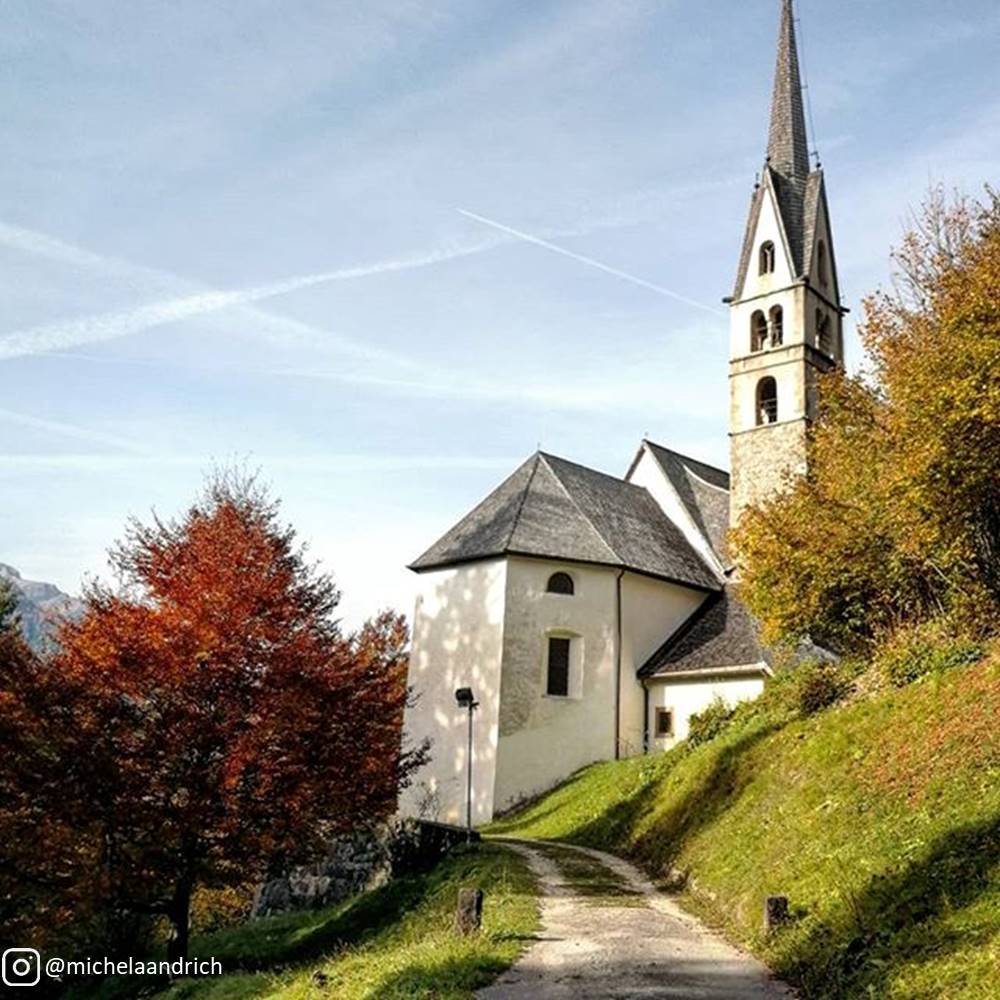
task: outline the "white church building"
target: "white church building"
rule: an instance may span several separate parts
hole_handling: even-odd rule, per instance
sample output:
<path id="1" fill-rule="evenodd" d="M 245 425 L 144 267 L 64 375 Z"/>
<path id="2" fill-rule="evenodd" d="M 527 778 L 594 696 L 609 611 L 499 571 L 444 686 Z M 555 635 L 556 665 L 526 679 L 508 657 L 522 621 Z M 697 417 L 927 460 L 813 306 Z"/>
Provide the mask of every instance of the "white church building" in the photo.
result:
<path id="1" fill-rule="evenodd" d="M 456 703 L 455 690 L 470 687 L 478 701 L 472 747 L 473 822 L 479 824 L 552 787 L 589 763 L 663 750 L 687 736 L 690 717 L 719 697 L 731 704 L 759 695 L 771 670 L 753 621 L 734 593 L 735 567 L 726 536 L 742 511 L 780 489 L 787 476 L 805 470 L 806 438 L 815 409 L 815 378 L 842 360 L 842 316 L 823 172 L 810 163 L 791 0 L 783 0 L 767 157 L 753 196 L 730 305 L 730 430 L 732 475 L 644 439 L 622 479 L 543 452 L 533 455 L 410 566 L 420 577 L 408 677 L 415 696 L 403 723 L 408 741 L 431 740 L 431 758 L 399 803 L 402 813 L 451 823 L 465 822 L 468 713 Z"/>

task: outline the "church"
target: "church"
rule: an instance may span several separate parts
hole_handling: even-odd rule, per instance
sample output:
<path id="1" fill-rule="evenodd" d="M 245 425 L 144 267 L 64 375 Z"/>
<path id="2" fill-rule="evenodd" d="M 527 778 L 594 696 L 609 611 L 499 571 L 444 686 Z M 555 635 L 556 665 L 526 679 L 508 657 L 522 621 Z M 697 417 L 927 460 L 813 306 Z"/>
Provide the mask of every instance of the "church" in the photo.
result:
<path id="1" fill-rule="evenodd" d="M 783 0 L 766 160 L 753 193 L 729 308 L 732 321 L 729 358 L 731 474 L 644 439 L 621 479 L 544 452 L 533 455 L 409 567 L 420 576 L 408 680 L 415 696 L 403 723 L 408 741 L 431 740 L 431 760 L 401 797 L 401 813 L 452 823 L 465 822 L 467 771 L 471 752 L 472 822 L 480 824 L 549 789 L 587 764 L 666 749 L 687 736 L 690 717 L 720 697 L 731 705 L 759 695 L 771 670 L 753 620 L 734 594 L 736 569 L 726 536 L 744 511 L 805 470 L 807 433 L 816 410 L 816 378 L 843 360 L 843 318 L 823 172 L 809 154 L 792 1 Z M 460 688 L 470 688 L 477 704 L 471 740 L 467 728 L 469 712 L 455 701 Z"/>

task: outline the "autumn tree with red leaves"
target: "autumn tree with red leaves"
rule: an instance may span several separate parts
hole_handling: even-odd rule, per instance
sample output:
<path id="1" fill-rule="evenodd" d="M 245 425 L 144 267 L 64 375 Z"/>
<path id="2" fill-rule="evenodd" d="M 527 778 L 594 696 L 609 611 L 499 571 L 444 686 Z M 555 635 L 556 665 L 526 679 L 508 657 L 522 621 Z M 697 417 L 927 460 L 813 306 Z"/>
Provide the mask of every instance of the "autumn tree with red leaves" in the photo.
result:
<path id="1" fill-rule="evenodd" d="M 116 591 L 96 585 L 87 592 L 84 617 L 61 627 L 58 650 L 47 662 L 0 670 L 0 738 L 10 750 L 0 768 L 0 784 L 21 810 L 20 846 L 32 820 L 42 824 L 56 851 L 39 842 L 12 860 L 23 878 L 86 900 L 120 925 L 158 914 L 170 919 L 170 957 L 186 955 L 191 895 L 196 886 L 230 887 L 264 875 L 268 867 L 310 857 L 330 835 L 392 814 L 400 788 L 425 756 L 424 748 L 401 748 L 401 722 L 405 701 L 407 628 L 402 618 L 387 611 L 349 637 L 340 633 L 334 614 L 340 596 L 330 579 L 308 565 L 291 528 L 279 525 L 277 505 L 252 478 L 224 472 L 215 476 L 197 502 L 177 521 L 132 522 L 111 558 L 122 583 Z"/>

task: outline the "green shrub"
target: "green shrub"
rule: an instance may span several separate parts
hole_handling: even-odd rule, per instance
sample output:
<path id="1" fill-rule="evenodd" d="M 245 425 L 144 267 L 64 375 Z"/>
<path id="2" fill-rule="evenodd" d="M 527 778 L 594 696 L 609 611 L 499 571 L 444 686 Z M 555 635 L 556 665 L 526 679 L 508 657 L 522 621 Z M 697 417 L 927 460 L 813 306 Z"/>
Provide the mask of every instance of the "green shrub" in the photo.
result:
<path id="1" fill-rule="evenodd" d="M 717 737 L 728 725 L 735 712 L 721 696 L 716 696 L 714 700 L 701 712 L 691 716 L 689 722 L 689 731 L 687 739 L 689 747 L 696 747 Z"/>
<path id="2" fill-rule="evenodd" d="M 793 686 L 796 709 L 801 716 L 808 716 L 818 713 L 844 698 L 850 689 L 850 684 L 833 664 L 818 662 L 803 665 L 795 671 Z"/>
<path id="3" fill-rule="evenodd" d="M 896 687 L 903 687 L 927 675 L 974 663 L 983 657 L 985 650 L 982 644 L 958 633 L 947 621 L 932 620 L 899 629 L 885 639 L 876 651 L 874 660 L 882 677 Z"/>

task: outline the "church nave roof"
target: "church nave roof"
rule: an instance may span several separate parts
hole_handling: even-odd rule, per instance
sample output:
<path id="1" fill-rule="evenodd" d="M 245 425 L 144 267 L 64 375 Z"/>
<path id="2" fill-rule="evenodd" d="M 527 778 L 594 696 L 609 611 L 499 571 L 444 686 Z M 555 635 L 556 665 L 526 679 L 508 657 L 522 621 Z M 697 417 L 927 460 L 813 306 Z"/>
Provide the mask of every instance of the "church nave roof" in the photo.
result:
<path id="1" fill-rule="evenodd" d="M 540 451 L 523 463 L 516 471 L 409 567 L 418 572 L 506 555 L 522 555 L 619 567 L 707 591 L 720 591 L 722 582 L 644 488 Z"/>

